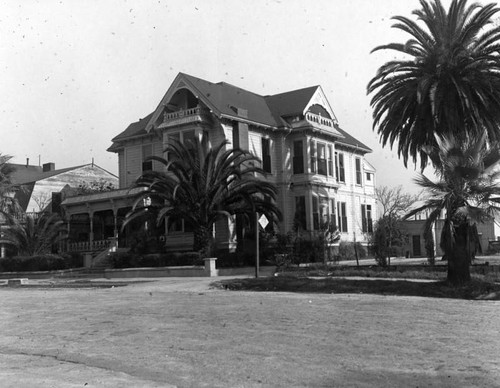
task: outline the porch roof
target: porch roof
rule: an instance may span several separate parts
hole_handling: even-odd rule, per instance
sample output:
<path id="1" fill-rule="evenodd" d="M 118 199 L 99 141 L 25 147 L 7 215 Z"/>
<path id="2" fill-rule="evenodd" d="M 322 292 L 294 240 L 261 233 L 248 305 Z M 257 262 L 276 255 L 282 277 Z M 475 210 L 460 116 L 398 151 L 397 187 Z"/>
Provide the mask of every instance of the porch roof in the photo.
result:
<path id="1" fill-rule="evenodd" d="M 108 191 L 95 193 L 84 195 L 80 195 L 64 199 L 61 205 L 67 207 L 79 205 L 86 203 L 107 202 L 107 201 L 121 199 L 126 198 L 130 198 L 145 190 L 145 188 L 139 187 L 129 188 Z"/>

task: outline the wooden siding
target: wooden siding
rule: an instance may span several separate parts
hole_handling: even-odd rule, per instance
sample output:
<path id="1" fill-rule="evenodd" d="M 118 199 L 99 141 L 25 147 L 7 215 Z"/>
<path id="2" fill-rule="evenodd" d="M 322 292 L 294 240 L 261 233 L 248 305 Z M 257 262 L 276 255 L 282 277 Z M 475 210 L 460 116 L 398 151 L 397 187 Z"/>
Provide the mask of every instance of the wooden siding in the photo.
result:
<path id="1" fill-rule="evenodd" d="M 118 188 L 118 177 L 95 165 L 86 165 L 79 168 L 62 173 L 37 181 L 34 186 L 26 211 L 31 212 L 38 212 L 43 210 L 46 206 L 50 205 L 52 198 L 52 193 L 61 192 L 67 186 L 75 188 L 85 183 L 89 183 L 103 179 L 108 182 L 113 184 L 115 188 Z"/>

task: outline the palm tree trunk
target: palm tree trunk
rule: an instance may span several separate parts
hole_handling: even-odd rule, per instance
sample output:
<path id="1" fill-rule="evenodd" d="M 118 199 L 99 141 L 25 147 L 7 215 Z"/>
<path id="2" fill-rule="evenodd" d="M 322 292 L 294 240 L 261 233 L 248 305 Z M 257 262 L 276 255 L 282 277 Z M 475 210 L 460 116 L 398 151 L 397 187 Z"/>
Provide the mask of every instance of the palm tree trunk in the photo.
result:
<path id="1" fill-rule="evenodd" d="M 193 252 L 200 252 L 201 257 L 204 258 L 209 257 L 211 253 L 212 233 L 212 229 L 198 224 L 194 230 Z"/>
<path id="2" fill-rule="evenodd" d="M 468 282 L 471 280 L 470 271 L 470 251 L 468 248 L 468 224 L 462 224 L 455 228 L 455 243 L 450 253 L 446 255 L 448 259 L 448 270 L 447 281 L 454 285 L 460 285 Z"/>

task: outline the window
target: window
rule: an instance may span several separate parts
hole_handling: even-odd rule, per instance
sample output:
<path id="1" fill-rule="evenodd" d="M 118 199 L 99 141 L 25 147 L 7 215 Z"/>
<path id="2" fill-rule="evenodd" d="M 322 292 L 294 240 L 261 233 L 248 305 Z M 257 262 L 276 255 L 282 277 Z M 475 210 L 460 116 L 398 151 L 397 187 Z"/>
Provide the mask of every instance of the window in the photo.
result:
<path id="1" fill-rule="evenodd" d="M 180 136 L 180 132 L 175 132 L 177 133 L 171 133 L 167 135 L 167 146 L 171 144 L 176 142 L 180 142 L 181 140 Z M 170 160 L 170 156 L 168 152 L 165 159 Z"/>
<path id="2" fill-rule="evenodd" d="M 366 175 L 366 181 L 371 182 L 372 180 L 372 174 L 367 172 Z"/>
<path id="3" fill-rule="evenodd" d="M 194 144 L 196 140 L 196 134 L 194 130 L 190 130 L 188 131 L 169 133 L 167 136 L 167 146 L 172 143 L 176 141 L 186 145 Z M 169 156 L 167 153 L 166 159 L 169 160 Z"/>
<path id="4" fill-rule="evenodd" d="M 361 205 L 362 225 L 362 232 L 365 233 L 372 233 L 373 231 L 372 213 L 372 209 L 371 205 L 367 205 L 363 204 Z"/>
<path id="5" fill-rule="evenodd" d="M 318 230 L 321 228 L 325 228 L 328 224 L 328 216 L 329 218 L 328 206 L 329 206 L 327 197 L 319 196 L 320 197 L 313 196 L 313 229 Z"/>
<path id="6" fill-rule="evenodd" d="M 326 150 L 326 145 L 323 143 L 319 143 L 318 141 L 317 145 L 318 157 L 317 161 L 318 165 L 318 174 L 326 176 L 327 175 L 327 171 Z"/>
<path id="7" fill-rule="evenodd" d="M 421 244 L 420 239 L 420 235 L 413 235 L 412 238 L 413 256 L 418 257 L 422 255 Z"/>
<path id="8" fill-rule="evenodd" d="M 338 227 L 340 232 L 348 232 L 348 223 L 347 216 L 346 203 L 344 202 L 337 202 L 337 209 L 338 223 Z"/>
<path id="9" fill-rule="evenodd" d="M 333 176 L 334 175 L 333 164 L 333 149 L 332 145 L 328 145 L 328 174 L 329 176 Z"/>
<path id="10" fill-rule="evenodd" d="M 338 182 L 345 182 L 345 175 L 344 158 L 344 154 L 339 152 L 335 152 L 336 166 L 336 178 Z"/>
<path id="11" fill-rule="evenodd" d="M 51 195 L 51 212 L 54 213 L 61 214 L 61 210 L 62 194 L 61 192 L 52 192 Z M 40 209 L 40 211 L 44 210 L 46 209 Z"/>
<path id="12" fill-rule="evenodd" d="M 294 225 L 294 229 L 301 229 L 306 230 L 306 211 L 305 196 L 298 196 L 296 197 L 295 198 L 295 208 Z"/>
<path id="13" fill-rule="evenodd" d="M 330 227 L 332 231 L 336 230 L 337 226 L 336 218 L 335 213 L 335 201 L 334 199 L 330 199 Z"/>
<path id="14" fill-rule="evenodd" d="M 180 133 L 181 137 L 181 140 L 183 144 L 188 146 L 190 145 L 194 145 L 195 143 L 196 137 L 194 129 L 189 131 L 185 131 Z"/>
<path id="15" fill-rule="evenodd" d="M 271 163 L 270 140 L 267 138 L 262 138 L 262 167 L 264 171 L 264 172 L 271 173 Z"/>
<path id="16" fill-rule="evenodd" d="M 193 230 L 191 224 L 183 219 L 170 219 L 169 217 L 168 224 L 168 231 L 169 233 L 173 233 L 178 232 L 178 233 L 187 232 L 192 232 Z"/>
<path id="17" fill-rule="evenodd" d="M 297 140 L 299 141 L 294 141 L 293 149 L 294 153 L 293 160 L 293 173 L 296 174 L 300 174 L 304 173 L 303 149 L 303 144 L 302 140 Z"/>
<path id="18" fill-rule="evenodd" d="M 361 163 L 361 159 L 359 158 L 355 158 L 355 162 L 356 178 L 356 184 L 358 185 L 362 185 L 362 180 Z"/>
<path id="19" fill-rule="evenodd" d="M 147 158 L 152 156 L 153 152 L 153 148 L 152 144 L 147 144 L 149 145 L 143 145 L 142 150 L 142 170 L 143 172 L 148 171 L 152 171 L 153 169 L 153 161 L 151 160 L 146 160 Z"/>
<path id="20" fill-rule="evenodd" d="M 311 140 L 310 143 L 310 157 L 311 173 L 316 173 L 316 146 L 315 142 Z"/>

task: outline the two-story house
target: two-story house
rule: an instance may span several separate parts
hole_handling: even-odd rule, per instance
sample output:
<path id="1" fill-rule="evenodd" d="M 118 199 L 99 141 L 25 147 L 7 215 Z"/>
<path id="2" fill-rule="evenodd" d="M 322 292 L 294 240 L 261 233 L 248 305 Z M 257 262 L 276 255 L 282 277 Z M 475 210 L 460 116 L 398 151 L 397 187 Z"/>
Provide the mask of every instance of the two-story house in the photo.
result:
<path id="1" fill-rule="evenodd" d="M 204 135 L 214 144 L 227 140 L 229 147 L 249 150 L 261 159 L 266 178 L 278 186 L 277 203 L 284 216 L 278 228 L 280 233 L 286 233 L 296 227 L 312 234 L 328 222 L 337 224 L 343 240 L 366 242 L 366 234 L 371 232 L 376 210 L 376 201 L 374 196 L 375 170 L 364 156 L 372 150 L 340 127 L 333 111 L 321 87 L 315 86 L 274 95 L 263 96 L 223 82 L 214 83 L 185 74 L 179 73 L 153 112 L 129 126 L 112 140 L 112 146 L 107 150 L 118 154 L 120 191 L 86 197 L 84 202 L 69 198 L 63 205 L 70 216 L 85 213 L 91 215 L 91 224 L 96 214 L 106 214 L 113 225 L 108 229 L 117 232 L 124 215 L 131 205 L 129 189 L 143 171 L 163 168 L 158 163 L 145 160 L 152 155 L 167 157 L 163 152 L 172 139 L 183 141 Z M 165 228 L 165 244 L 172 249 L 189 249 L 193 238 L 183 223 L 169 223 Z M 216 239 L 221 247 L 232 249 L 235 245 L 234 223 L 230 220 L 216 224 Z"/>

